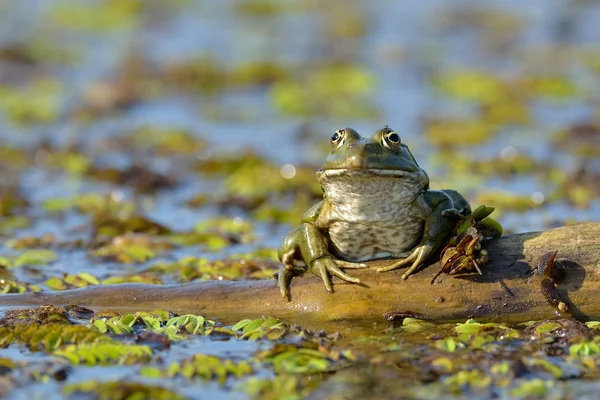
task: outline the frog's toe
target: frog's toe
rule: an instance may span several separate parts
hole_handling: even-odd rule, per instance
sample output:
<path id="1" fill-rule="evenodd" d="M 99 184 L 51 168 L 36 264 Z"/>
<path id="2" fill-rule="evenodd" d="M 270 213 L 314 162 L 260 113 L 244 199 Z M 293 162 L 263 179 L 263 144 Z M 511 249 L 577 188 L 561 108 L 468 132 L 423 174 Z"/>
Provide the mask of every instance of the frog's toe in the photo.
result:
<path id="1" fill-rule="evenodd" d="M 386 272 L 394 270 L 400 268 L 409 264 L 413 262 L 417 257 L 417 256 L 414 251 L 411 255 L 388 266 L 379 268 L 375 271 L 380 272 Z"/>
<path id="2" fill-rule="evenodd" d="M 293 273 L 289 270 L 285 268 L 281 268 L 278 273 L 278 277 L 277 278 L 278 282 L 278 286 L 283 297 L 289 299 L 290 293 L 290 289 L 292 278 L 294 277 Z"/>
<path id="3" fill-rule="evenodd" d="M 350 283 L 361 283 L 360 279 L 347 274 L 341 270 L 337 263 L 332 260 L 328 260 L 327 263 L 327 269 L 330 274 Z M 357 267 L 360 268 L 362 267 Z"/>
<path id="4" fill-rule="evenodd" d="M 313 265 L 311 269 L 314 274 L 318 276 L 322 279 L 324 283 L 326 288 L 329 292 L 333 292 L 331 277 L 332 275 L 350 283 L 361 283 L 360 279 L 347 274 L 341 270 L 337 260 L 335 262 L 332 258 L 326 257 L 313 261 Z"/>
<path id="5" fill-rule="evenodd" d="M 414 271 L 416 271 L 431 254 L 432 250 L 432 246 L 428 244 L 423 245 L 419 246 L 406 258 L 398 261 L 388 266 L 377 269 L 377 272 L 386 272 L 394 270 L 410 264 L 411 264 L 410 268 L 401 276 L 403 280 L 407 279 Z"/>
<path id="6" fill-rule="evenodd" d="M 333 289 L 331 279 L 329 275 L 327 265 L 326 267 L 326 262 L 331 260 L 316 260 L 313 264 L 312 272 L 316 275 L 321 278 L 328 292 L 332 293 Z"/>
<path id="7" fill-rule="evenodd" d="M 295 277 L 303 274 L 305 270 L 304 268 L 295 267 L 290 265 L 286 265 L 278 270 L 277 276 L 278 286 L 283 297 L 290 300 L 290 290 L 292 279 Z"/>
<path id="8" fill-rule="evenodd" d="M 335 262 L 339 267 L 349 269 L 359 269 L 368 268 L 368 265 L 363 263 L 357 263 L 340 260 L 335 260 Z"/>
<path id="9" fill-rule="evenodd" d="M 432 246 L 428 244 L 424 244 L 416 248 L 414 252 L 410 255 L 416 257 L 416 258 L 410 268 L 403 274 L 401 278 L 405 280 L 422 265 L 425 261 L 431 254 L 433 250 Z"/>

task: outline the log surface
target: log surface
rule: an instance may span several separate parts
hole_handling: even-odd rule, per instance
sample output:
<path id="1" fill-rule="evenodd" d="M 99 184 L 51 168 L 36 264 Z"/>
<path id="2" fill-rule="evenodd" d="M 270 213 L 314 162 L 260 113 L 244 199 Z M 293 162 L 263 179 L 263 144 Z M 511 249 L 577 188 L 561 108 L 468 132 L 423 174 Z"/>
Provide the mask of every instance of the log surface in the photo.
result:
<path id="1" fill-rule="evenodd" d="M 60 305 L 75 304 L 98 310 L 141 311 L 161 308 L 180 313 L 193 313 L 228 321 L 267 315 L 302 323 L 344 321 L 358 322 L 381 321 L 384 313 L 392 311 L 404 311 L 422 314 L 431 319 L 442 321 L 457 321 L 472 317 L 481 320 L 514 321 L 540 320 L 557 316 L 558 311 L 547 302 L 540 289 L 541 277 L 532 272 L 542 254 L 558 249 L 558 259 L 565 268 L 565 277 L 558 290 L 572 307 L 574 316 L 579 319 L 600 319 L 600 223 L 585 223 L 539 232 L 509 235 L 487 243 L 490 260 L 481 276 L 475 274 L 459 276 L 441 275 L 433 285 L 429 282 L 441 266 L 437 262 L 405 280 L 400 279 L 403 270 L 377 274 L 373 268 L 350 271 L 364 281 L 362 285 L 344 283 L 335 279 L 334 294 L 327 293 L 321 281 L 310 274 L 294 279 L 290 303 L 282 298 L 274 280 L 237 282 L 227 281 L 194 282 L 180 285 L 154 285 L 132 284 L 98 286 L 58 292 L 0 295 L 0 309 L 5 309 L 46 304 Z M 373 267 L 388 264 L 389 260 L 368 263 Z"/>

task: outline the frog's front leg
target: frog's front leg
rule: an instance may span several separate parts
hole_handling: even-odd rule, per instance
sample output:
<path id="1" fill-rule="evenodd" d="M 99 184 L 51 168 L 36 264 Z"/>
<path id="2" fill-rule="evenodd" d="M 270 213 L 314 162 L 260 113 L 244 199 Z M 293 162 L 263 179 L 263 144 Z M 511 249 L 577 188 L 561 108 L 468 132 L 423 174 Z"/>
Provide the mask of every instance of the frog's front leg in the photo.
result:
<path id="1" fill-rule="evenodd" d="M 449 193 L 442 191 L 429 191 L 425 193 L 424 199 L 426 203 L 432 210 L 425 222 L 423 236 L 421 242 L 412 252 L 409 256 L 388 266 L 377 269 L 378 272 L 386 272 L 410 265 L 409 269 L 402 275 L 402 279 L 406 279 L 421 266 L 426 261 L 432 256 L 436 254 L 447 242 L 452 235 L 456 220 L 469 210 L 468 203 L 456 192 Z M 453 196 L 458 196 L 456 202 L 464 209 L 458 210 L 455 206 L 455 201 L 453 201 Z"/>
<path id="2" fill-rule="evenodd" d="M 353 283 L 360 283 L 359 279 L 344 273 L 340 268 L 364 268 L 368 265 L 352 263 L 336 259 L 331 256 L 328 249 L 328 237 L 311 223 L 304 223 L 289 233 L 284 240 L 279 250 L 279 258 L 283 264 L 278 273 L 278 285 L 283 296 L 289 298 L 291 281 L 295 277 L 301 275 L 308 269 L 314 274 L 322 279 L 328 292 L 333 292 L 331 276 L 335 276 L 345 281 Z"/>

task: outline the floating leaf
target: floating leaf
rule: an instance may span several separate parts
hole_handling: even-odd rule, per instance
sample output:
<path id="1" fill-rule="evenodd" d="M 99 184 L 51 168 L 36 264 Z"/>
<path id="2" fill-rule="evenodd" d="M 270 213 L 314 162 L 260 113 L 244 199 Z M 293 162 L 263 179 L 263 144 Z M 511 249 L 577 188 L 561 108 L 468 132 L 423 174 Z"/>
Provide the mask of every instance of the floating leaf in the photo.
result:
<path id="1" fill-rule="evenodd" d="M 17 267 L 27 265 L 45 265 L 55 261 L 58 257 L 56 253 L 50 250 L 44 249 L 31 249 L 21 254 L 13 261 L 13 265 Z"/>
<path id="2" fill-rule="evenodd" d="M 103 343 L 98 343 L 78 345 L 70 345 L 55 351 L 54 355 L 65 357 L 73 364 L 100 365 L 114 364 L 127 365 L 149 360 L 152 355 L 152 350 L 147 345 L 127 345 L 117 342 L 105 342 Z"/>

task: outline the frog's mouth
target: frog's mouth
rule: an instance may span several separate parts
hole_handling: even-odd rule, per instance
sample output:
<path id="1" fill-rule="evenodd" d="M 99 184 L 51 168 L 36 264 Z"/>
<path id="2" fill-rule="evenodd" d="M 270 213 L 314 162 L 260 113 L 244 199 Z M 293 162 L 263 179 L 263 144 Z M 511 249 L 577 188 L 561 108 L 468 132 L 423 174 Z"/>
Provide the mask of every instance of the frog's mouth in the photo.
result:
<path id="1" fill-rule="evenodd" d="M 376 176 L 395 176 L 402 177 L 410 175 L 414 175 L 417 171 L 394 169 L 366 169 L 344 168 L 340 168 L 338 169 L 321 169 L 317 170 L 317 175 L 323 175 L 327 177 L 331 177 L 347 175 Z"/>

